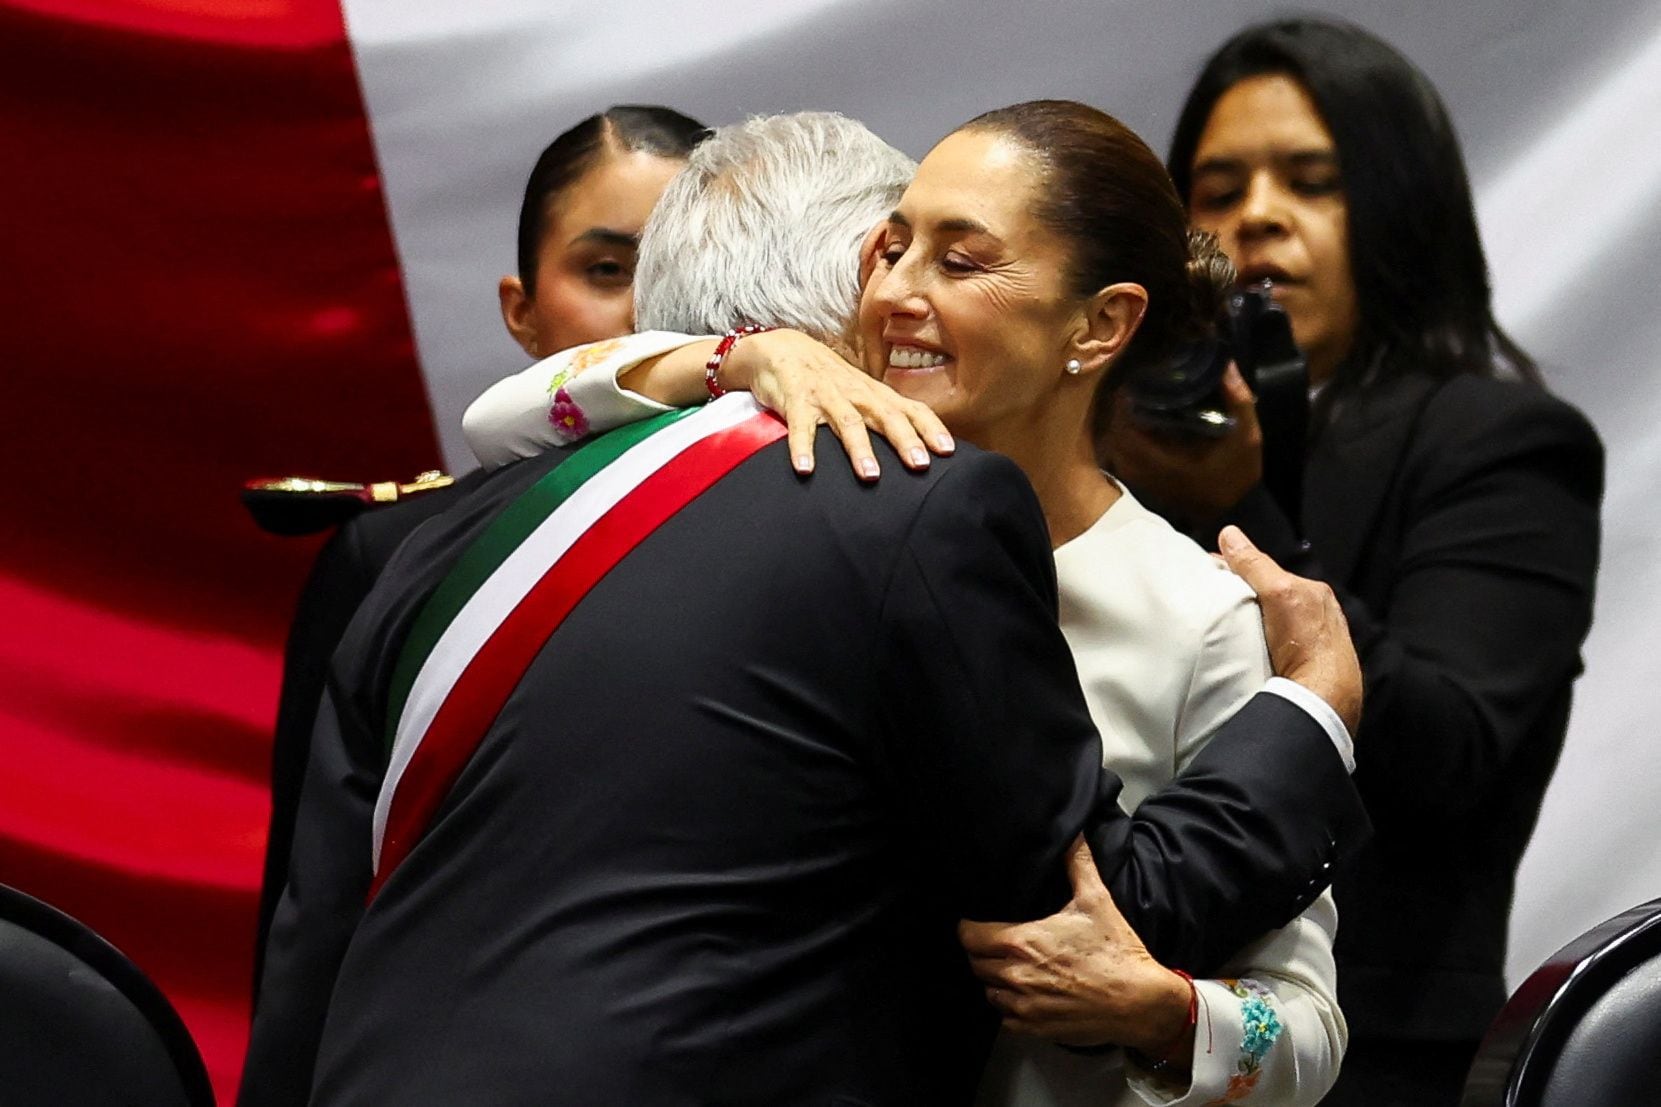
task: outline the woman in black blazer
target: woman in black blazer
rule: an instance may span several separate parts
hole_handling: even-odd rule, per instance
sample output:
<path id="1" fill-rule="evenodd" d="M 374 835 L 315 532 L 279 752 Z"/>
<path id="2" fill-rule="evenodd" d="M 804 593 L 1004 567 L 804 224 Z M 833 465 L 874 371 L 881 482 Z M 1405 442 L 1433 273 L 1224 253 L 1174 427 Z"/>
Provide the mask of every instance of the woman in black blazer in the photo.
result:
<path id="1" fill-rule="evenodd" d="M 1463 162 L 1446 110 L 1429 82 L 1391 46 L 1348 24 L 1299 19 L 1249 27 L 1209 60 L 1185 103 L 1168 163 L 1196 226 L 1217 233 L 1246 282 L 1270 280 L 1308 359 L 1313 398 L 1300 521 L 1264 490 L 1261 438 L 1250 392 L 1232 371 L 1225 390 L 1237 428 L 1220 442 L 1178 441 L 1139 427 L 1123 405 L 1107 442 L 1111 467 L 1204 540 L 1232 521 L 1291 570 L 1330 582 L 1344 605 L 1368 680 L 1356 778 L 1378 831 L 1360 863 L 1337 881 L 1339 997 L 1351 1029 L 1350 1053 L 1328 1104 L 1455 1104 L 1477 1042 L 1505 999 L 1502 967 L 1515 872 L 1563 741 L 1581 644 L 1591 624 L 1604 456 L 1596 434 L 1579 412 L 1545 392 L 1535 365 L 1496 325 Z"/>

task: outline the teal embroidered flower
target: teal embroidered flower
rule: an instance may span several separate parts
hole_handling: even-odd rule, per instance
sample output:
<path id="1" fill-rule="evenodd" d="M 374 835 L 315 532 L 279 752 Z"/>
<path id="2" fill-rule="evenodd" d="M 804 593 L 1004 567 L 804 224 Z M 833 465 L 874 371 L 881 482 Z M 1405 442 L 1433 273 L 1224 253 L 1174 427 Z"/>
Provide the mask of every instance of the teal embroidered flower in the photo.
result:
<path id="1" fill-rule="evenodd" d="M 1251 995 L 1242 1005 L 1243 1036 L 1241 1047 L 1242 1053 L 1251 1059 L 1253 1068 L 1259 1064 L 1283 1031 L 1283 1026 L 1272 1005 L 1259 995 Z"/>

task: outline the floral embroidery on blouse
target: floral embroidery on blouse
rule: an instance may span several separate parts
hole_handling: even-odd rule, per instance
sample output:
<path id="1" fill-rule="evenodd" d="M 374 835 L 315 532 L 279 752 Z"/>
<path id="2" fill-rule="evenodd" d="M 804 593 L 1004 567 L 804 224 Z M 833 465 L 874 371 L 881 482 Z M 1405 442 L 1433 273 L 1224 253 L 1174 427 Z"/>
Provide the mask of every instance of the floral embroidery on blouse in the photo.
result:
<path id="1" fill-rule="evenodd" d="M 1272 994 L 1258 982 L 1248 979 L 1221 981 L 1241 1000 L 1242 1034 L 1239 1058 L 1224 1094 L 1207 1107 L 1237 1102 L 1249 1096 L 1255 1089 L 1261 1075 L 1262 1062 L 1284 1029 L 1273 1004 Z"/>
<path id="2" fill-rule="evenodd" d="M 566 380 L 603 362 L 624 345 L 626 340 L 621 337 L 589 344 L 580 348 L 572 355 L 570 367 L 562 374 Z"/>
<path id="3" fill-rule="evenodd" d="M 558 387 L 554 394 L 554 401 L 550 407 L 548 417 L 555 437 L 561 445 L 568 445 L 586 437 L 590 428 L 586 415 L 564 387 Z"/>
<path id="4" fill-rule="evenodd" d="M 569 445 L 589 435 L 590 427 L 586 414 L 571 396 L 565 386 L 574 377 L 603 363 L 624 346 L 628 337 L 600 341 L 577 348 L 569 357 L 568 363 L 551 377 L 547 385 L 547 392 L 552 398 L 548 416 L 555 437 L 560 445 Z"/>

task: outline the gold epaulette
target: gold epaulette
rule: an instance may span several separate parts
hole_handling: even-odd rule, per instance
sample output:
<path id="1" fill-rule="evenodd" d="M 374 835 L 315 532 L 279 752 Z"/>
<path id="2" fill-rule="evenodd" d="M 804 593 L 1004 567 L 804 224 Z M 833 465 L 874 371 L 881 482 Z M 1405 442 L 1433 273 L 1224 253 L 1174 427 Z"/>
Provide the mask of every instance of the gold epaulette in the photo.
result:
<path id="1" fill-rule="evenodd" d="M 314 533 L 340 524 L 367 509 L 411 498 L 453 484 L 455 478 L 435 470 L 422 472 L 409 482 L 386 481 L 369 483 L 344 482 L 305 477 L 263 478 L 246 481 L 241 494 L 242 501 L 258 525 L 268 532 L 281 535 L 302 535 Z"/>

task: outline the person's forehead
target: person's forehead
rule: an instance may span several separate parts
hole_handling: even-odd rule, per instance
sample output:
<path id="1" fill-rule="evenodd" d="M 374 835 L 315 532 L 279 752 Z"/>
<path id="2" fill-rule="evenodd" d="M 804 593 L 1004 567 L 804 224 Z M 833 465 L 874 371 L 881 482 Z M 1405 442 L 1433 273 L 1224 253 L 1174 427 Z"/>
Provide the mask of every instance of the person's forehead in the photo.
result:
<path id="1" fill-rule="evenodd" d="M 1042 159 L 1014 141 L 994 133 L 973 131 L 956 133 L 941 142 L 924 159 L 913 182 L 900 201 L 896 210 L 918 229 L 946 223 L 945 229 L 955 231 L 972 230 L 972 224 L 980 224 L 1000 234 L 1025 218 L 1031 192 L 1042 181 Z"/>
<path id="2" fill-rule="evenodd" d="M 1217 102 L 1196 147 L 1196 163 L 1218 157 L 1278 157 L 1332 151 L 1333 145 L 1331 134 L 1306 90 L 1292 78 L 1277 73 L 1244 79 L 1227 90 Z"/>
<path id="3" fill-rule="evenodd" d="M 598 229 L 628 236 L 638 236 L 658 197 L 681 165 L 679 161 L 647 154 L 631 153 L 608 156 L 560 193 L 549 199 L 548 244 L 563 248 L 593 230 Z"/>

